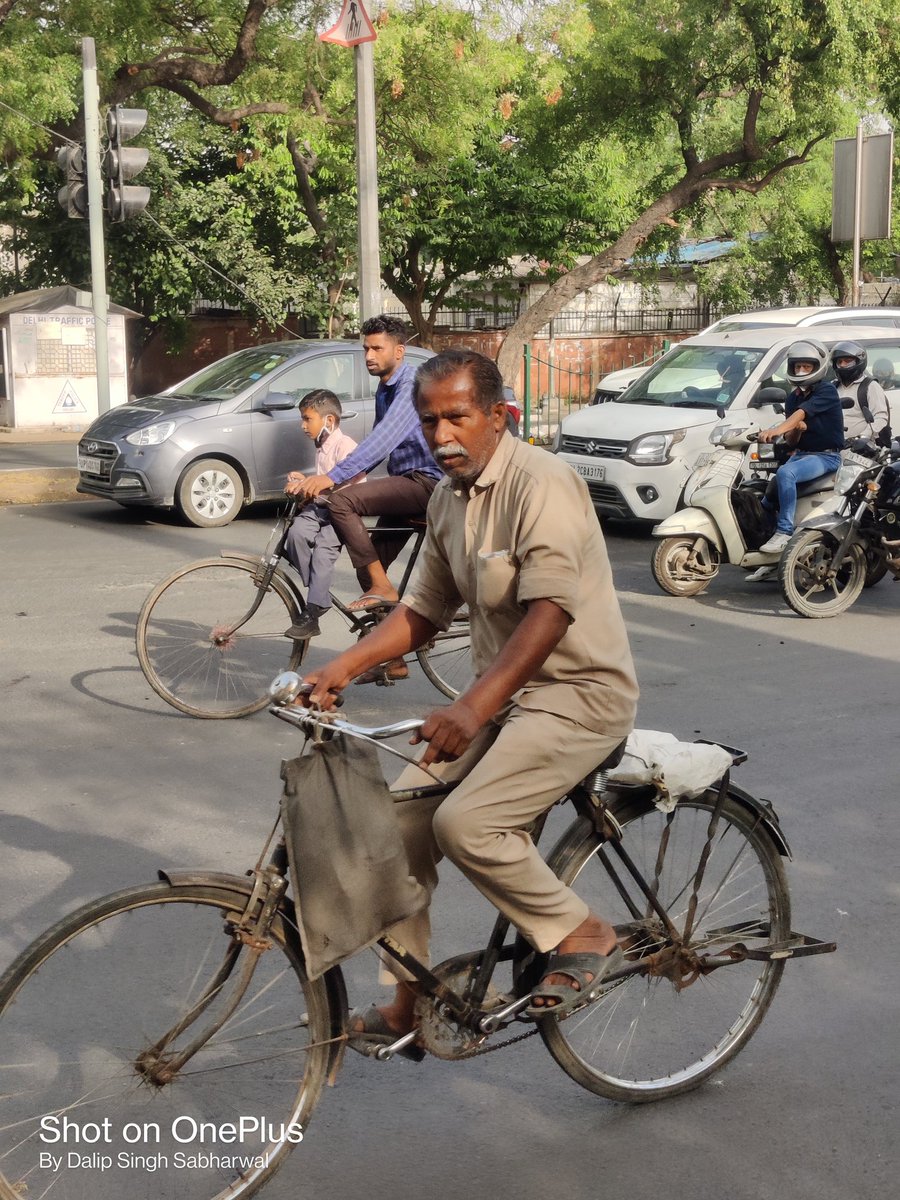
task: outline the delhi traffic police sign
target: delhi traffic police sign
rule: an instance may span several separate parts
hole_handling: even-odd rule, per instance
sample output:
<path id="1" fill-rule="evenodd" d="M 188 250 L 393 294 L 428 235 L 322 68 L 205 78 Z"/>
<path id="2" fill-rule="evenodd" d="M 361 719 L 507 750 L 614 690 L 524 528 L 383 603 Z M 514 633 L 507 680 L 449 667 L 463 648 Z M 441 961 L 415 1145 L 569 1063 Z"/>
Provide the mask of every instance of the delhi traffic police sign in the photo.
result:
<path id="1" fill-rule="evenodd" d="M 318 35 L 320 40 L 336 43 L 348 47 L 376 40 L 376 32 L 361 0 L 344 0 L 338 20 L 332 28 Z"/>

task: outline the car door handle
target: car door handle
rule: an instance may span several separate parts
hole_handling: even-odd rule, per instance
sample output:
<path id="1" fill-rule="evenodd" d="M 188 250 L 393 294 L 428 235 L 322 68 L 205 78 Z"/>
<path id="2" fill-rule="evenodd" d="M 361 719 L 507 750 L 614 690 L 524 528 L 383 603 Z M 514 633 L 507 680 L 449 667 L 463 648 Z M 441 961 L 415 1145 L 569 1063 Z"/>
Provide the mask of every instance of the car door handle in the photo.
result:
<path id="1" fill-rule="evenodd" d="M 341 420 L 343 421 L 352 419 L 357 418 L 360 414 L 356 411 L 343 411 L 341 415 Z"/>

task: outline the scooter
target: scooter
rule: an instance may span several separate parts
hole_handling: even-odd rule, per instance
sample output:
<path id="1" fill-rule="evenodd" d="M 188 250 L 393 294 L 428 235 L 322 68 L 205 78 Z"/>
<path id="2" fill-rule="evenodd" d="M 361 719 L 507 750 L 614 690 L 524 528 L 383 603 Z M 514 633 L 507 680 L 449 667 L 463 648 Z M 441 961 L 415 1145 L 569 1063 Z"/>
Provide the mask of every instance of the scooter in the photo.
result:
<path id="1" fill-rule="evenodd" d="M 773 455 L 766 459 L 763 446 L 749 460 L 749 477 L 747 454 L 760 432 L 756 425 L 741 429 L 726 429 L 716 450 L 700 458 L 685 488 L 683 507 L 654 527 L 653 536 L 659 539 L 651 558 L 651 569 L 656 582 L 663 592 L 680 597 L 699 595 L 707 588 L 723 562 L 757 572 L 756 578 L 776 577 L 779 553 L 761 553 L 759 549 L 774 530 L 774 514 L 762 508 L 761 501 L 778 466 L 792 451 L 786 443 L 775 442 Z M 798 487 L 797 521 L 798 525 L 832 497 L 834 473 L 830 473 Z"/>

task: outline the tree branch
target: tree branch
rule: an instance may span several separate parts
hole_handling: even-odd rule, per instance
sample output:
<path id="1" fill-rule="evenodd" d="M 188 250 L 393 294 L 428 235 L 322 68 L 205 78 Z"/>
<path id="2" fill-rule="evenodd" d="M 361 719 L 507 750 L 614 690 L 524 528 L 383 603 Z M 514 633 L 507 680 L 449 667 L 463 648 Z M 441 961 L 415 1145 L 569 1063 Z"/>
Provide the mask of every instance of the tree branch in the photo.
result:
<path id="1" fill-rule="evenodd" d="M 219 64 L 199 62 L 194 54 L 211 52 L 190 50 L 188 57 L 170 59 L 162 55 L 148 63 L 125 64 L 116 72 L 117 86 L 114 90 L 117 94 L 123 85 L 128 84 L 128 91 L 116 97 L 116 103 L 125 96 L 151 86 L 171 88 L 173 83 L 186 81 L 199 88 L 227 85 L 235 81 L 257 56 L 256 41 L 263 20 L 267 12 L 277 4 L 280 0 L 247 0 L 247 7 L 232 52 Z"/>
<path id="2" fill-rule="evenodd" d="M 215 124 L 226 126 L 237 123 L 252 115 L 260 113 L 273 113 L 284 114 L 291 111 L 291 105 L 281 102 L 264 102 L 254 103 L 231 109 L 222 109 L 213 104 L 186 84 L 179 82 L 171 82 L 160 86 L 173 93 L 179 95 Z"/>

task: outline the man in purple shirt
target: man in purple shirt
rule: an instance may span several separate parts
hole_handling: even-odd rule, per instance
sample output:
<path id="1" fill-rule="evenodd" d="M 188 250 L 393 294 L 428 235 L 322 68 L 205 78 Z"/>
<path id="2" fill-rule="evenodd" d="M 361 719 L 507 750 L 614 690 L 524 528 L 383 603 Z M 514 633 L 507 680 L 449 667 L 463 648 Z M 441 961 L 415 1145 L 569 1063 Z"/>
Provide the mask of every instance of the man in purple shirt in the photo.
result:
<path id="1" fill-rule="evenodd" d="M 412 398 L 414 368 L 404 360 L 407 332 L 405 324 L 397 318 L 383 315 L 366 320 L 361 329 L 367 370 L 379 378 L 375 401 L 376 417 L 373 429 L 354 452 L 327 473 L 304 479 L 301 494 L 309 500 L 363 472 L 369 472 L 387 457 L 388 476 L 343 488 L 329 498 L 331 521 L 352 562 L 365 593 L 348 606 L 354 610 L 363 610 L 399 599 L 385 571 L 407 540 L 402 537 L 380 538 L 377 550 L 362 518 L 374 515 L 393 519 L 423 516 L 430 496 L 442 474 L 425 442 Z M 402 664 L 395 669 L 394 677 L 398 677 Z"/>

